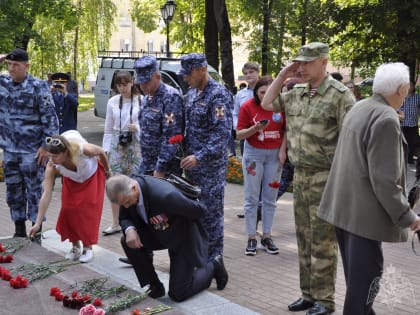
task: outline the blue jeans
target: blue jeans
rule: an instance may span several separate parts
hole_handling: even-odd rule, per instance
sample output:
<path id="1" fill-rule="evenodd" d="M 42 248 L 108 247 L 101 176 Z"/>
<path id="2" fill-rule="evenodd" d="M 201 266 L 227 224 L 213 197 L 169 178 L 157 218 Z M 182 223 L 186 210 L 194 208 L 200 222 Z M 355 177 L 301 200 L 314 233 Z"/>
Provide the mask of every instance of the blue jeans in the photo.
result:
<path id="1" fill-rule="evenodd" d="M 276 201 L 278 190 L 278 184 L 280 180 L 282 168 L 278 158 L 279 148 L 273 149 L 259 149 L 252 146 L 245 140 L 243 158 L 242 162 L 244 178 L 244 203 L 246 230 L 248 236 L 254 236 L 256 233 L 257 211 L 259 203 L 259 198 L 261 193 L 262 219 L 262 229 L 264 234 L 271 234 L 276 208 Z"/>

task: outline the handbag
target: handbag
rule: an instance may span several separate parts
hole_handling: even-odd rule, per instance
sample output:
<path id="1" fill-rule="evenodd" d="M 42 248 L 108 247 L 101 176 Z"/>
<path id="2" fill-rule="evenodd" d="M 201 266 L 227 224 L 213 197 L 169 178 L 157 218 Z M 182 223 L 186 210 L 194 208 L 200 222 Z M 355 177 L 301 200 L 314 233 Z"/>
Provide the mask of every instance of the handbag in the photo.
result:
<path id="1" fill-rule="evenodd" d="M 201 195 L 201 188 L 197 185 L 189 180 L 185 178 L 171 173 L 166 179 L 166 181 L 167 181 L 173 185 L 182 193 L 187 197 L 191 199 L 199 199 Z"/>
<path id="2" fill-rule="evenodd" d="M 407 198 L 410 205 L 410 208 L 413 209 L 416 205 L 420 197 L 420 182 L 418 179 L 414 184 L 412 188 L 410 190 Z"/>

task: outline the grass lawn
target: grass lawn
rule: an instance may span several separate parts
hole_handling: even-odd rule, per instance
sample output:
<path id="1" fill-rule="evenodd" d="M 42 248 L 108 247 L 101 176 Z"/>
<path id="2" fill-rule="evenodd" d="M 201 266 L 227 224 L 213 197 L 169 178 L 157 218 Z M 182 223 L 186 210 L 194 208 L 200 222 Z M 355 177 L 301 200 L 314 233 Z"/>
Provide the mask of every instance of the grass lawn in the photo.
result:
<path id="1" fill-rule="evenodd" d="M 78 111 L 85 111 L 94 107 L 94 95 L 92 94 L 79 94 L 78 102 L 79 101 Z"/>

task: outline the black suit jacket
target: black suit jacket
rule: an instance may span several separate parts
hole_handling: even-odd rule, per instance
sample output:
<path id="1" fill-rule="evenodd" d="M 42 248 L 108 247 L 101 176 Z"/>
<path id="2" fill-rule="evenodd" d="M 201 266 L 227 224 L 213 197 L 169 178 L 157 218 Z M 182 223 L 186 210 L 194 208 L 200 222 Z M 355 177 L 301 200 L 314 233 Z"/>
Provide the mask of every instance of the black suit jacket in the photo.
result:
<path id="1" fill-rule="evenodd" d="M 120 207 L 119 221 L 124 233 L 127 227 L 132 226 L 136 228 L 145 249 L 153 250 L 166 249 L 177 251 L 182 251 L 188 257 L 184 257 L 191 262 L 193 266 L 202 267 L 207 263 L 208 249 L 208 239 L 207 234 L 200 220 L 203 215 L 206 207 L 198 201 L 190 199 L 181 193 L 175 186 L 163 179 L 149 176 L 141 176 L 137 178 L 143 197 L 147 220 L 158 215 L 165 214 L 168 218 L 169 227 L 165 230 L 155 230 L 153 225 L 149 222 L 145 223 L 137 211 L 137 204 L 129 208 Z"/>

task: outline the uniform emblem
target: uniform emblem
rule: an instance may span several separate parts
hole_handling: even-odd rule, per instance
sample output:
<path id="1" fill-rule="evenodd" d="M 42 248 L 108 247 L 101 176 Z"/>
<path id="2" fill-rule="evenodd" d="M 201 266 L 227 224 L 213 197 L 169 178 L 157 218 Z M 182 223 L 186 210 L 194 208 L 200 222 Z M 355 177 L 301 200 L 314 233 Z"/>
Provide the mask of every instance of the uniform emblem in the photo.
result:
<path id="1" fill-rule="evenodd" d="M 223 106 L 217 106 L 216 109 L 216 117 L 219 119 L 221 119 L 225 117 L 225 107 Z"/>
<path id="2" fill-rule="evenodd" d="M 172 113 L 165 113 L 165 116 L 166 122 L 168 125 L 173 124 L 175 120 L 175 116 L 174 113 L 170 112 Z"/>

